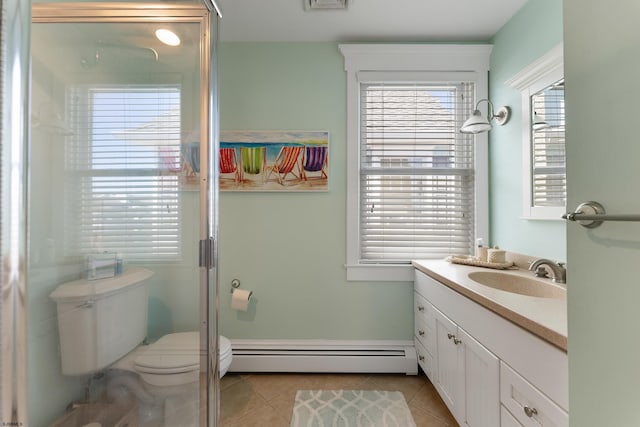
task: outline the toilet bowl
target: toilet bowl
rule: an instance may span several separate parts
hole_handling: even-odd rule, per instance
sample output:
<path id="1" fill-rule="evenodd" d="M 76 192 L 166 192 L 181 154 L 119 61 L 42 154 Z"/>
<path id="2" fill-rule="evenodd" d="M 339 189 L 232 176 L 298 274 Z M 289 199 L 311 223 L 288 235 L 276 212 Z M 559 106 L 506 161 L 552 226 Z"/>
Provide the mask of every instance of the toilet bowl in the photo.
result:
<path id="1" fill-rule="evenodd" d="M 162 417 L 166 426 L 174 425 L 195 426 L 199 399 L 200 347 L 198 332 L 169 333 L 152 344 L 140 346 L 113 364 L 108 371 L 107 386 L 107 396 L 116 403 L 130 401 L 133 396 L 139 402 L 141 410 L 139 416 L 142 420 Z M 220 353 L 219 366 L 220 378 L 226 373 L 231 363 L 232 355 L 230 340 L 221 335 L 218 340 Z"/>

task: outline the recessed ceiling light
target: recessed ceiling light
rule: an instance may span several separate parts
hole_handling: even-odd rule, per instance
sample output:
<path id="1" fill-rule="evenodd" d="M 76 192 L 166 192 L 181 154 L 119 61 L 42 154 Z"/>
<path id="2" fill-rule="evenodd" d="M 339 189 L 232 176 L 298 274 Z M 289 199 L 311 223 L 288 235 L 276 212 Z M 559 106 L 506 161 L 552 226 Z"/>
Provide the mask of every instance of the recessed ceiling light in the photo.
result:
<path id="1" fill-rule="evenodd" d="M 158 29 L 155 33 L 156 37 L 162 42 L 170 46 L 176 46 L 180 45 L 181 41 L 179 37 L 172 31 L 167 29 Z"/>
<path id="2" fill-rule="evenodd" d="M 305 10 L 318 9 L 346 9 L 348 5 L 348 0 L 304 0 Z"/>

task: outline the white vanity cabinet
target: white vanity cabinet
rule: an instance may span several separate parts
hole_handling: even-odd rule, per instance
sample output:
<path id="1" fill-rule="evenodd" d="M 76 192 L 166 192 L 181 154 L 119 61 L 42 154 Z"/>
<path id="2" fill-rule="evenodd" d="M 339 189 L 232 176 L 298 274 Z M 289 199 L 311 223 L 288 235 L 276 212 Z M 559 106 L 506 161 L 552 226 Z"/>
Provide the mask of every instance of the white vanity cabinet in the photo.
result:
<path id="1" fill-rule="evenodd" d="M 565 352 L 507 320 L 474 301 L 416 269 L 414 286 L 416 330 L 415 342 L 419 357 L 424 352 L 424 360 L 420 365 L 427 374 L 442 398 L 460 425 L 469 427 L 568 426 L 568 360 Z"/>
<path id="2" fill-rule="evenodd" d="M 437 368 L 434 377 L 434 385 L 458 422 L 463 426 L 474 427 L 486 427 L 499 425 L 499 359 L 439 310 L 435 309 L 436 352 Z"/>

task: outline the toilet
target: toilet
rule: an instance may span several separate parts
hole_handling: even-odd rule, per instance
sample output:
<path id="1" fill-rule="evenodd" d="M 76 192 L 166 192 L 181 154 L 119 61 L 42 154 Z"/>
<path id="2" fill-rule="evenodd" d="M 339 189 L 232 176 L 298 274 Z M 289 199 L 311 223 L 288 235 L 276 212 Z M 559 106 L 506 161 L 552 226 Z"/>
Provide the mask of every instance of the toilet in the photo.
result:
<path id="1" fill-rule="evenodd" d="M 89 281 L 83 279 L 59 285 L 50 296 L 57 305 L 62 367 L 63 375 L 84 375 L 107 370 L 107 392 L 116 400 L 118 392 L 136 396 L 142 405 L 165 413 L 165 424 L 167 413 L 167 405 L 175 405 L 176 400 L 180 400 L 180 406 L 185 407 L 184 400 L 197 405 L 198 399 L 200 365 L 200 332 L 173 332 L 148 345 L 142 344 L 146 337 L 148 296 L 147 282 L 154 272 L 143 268 L 130 268 L 120 275 L 110 278 Z M 233 360 L 230 341 L 225 337 L 219 335 L 219 376 L 224 376 Z"/>

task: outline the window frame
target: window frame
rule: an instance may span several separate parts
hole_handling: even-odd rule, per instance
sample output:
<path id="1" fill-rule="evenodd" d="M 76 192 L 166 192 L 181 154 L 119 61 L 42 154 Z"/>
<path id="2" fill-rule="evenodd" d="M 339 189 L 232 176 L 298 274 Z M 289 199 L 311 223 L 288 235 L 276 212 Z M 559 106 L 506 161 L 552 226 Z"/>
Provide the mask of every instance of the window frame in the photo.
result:
<path id="1" fill-rule="evenodd" d="M 462 75 L 468 81 L 474 81 L 476 90 L 475 97 L 476 101 L 488 97 L 488 76 L 491 45 L 400 45 L 340 44 L 339 48 L 345 59 L 345 67 L 347 82 L 347 183 L 346 266 L 348 281 L 413 281 L 413 268 L 411 264 L 373 264 L 360 262 L 360 116 L 360 80 L 365 76 L 369 77 L 378 73 L 379 78 L 389 77 L 397 81 L 398 78 L 412 79 L 426 82 L 459 79 Z M 487 240 L 489 233 L 488 208 L 488 133 L 475 135 L 475 212 L 474 237 Z"/>
<path id="2" fill-rule="evenodd" d="M 522 130 L 522 163 L 523 167 L 522 198 L 522 218 L 529 220 L 563 220 L 562 216 L 566 211 L 566 206 L 561 207 L 533 206 L 532 199 L 533 194 L 532 151 L 531 116 L 531 97 L 547 87 L 563 79 L 564 75 L 563 54 L 563 43 L 560 43 L 504 83 L 509 86 L 521 92 L 522 118 L 521 126 Z"/>

